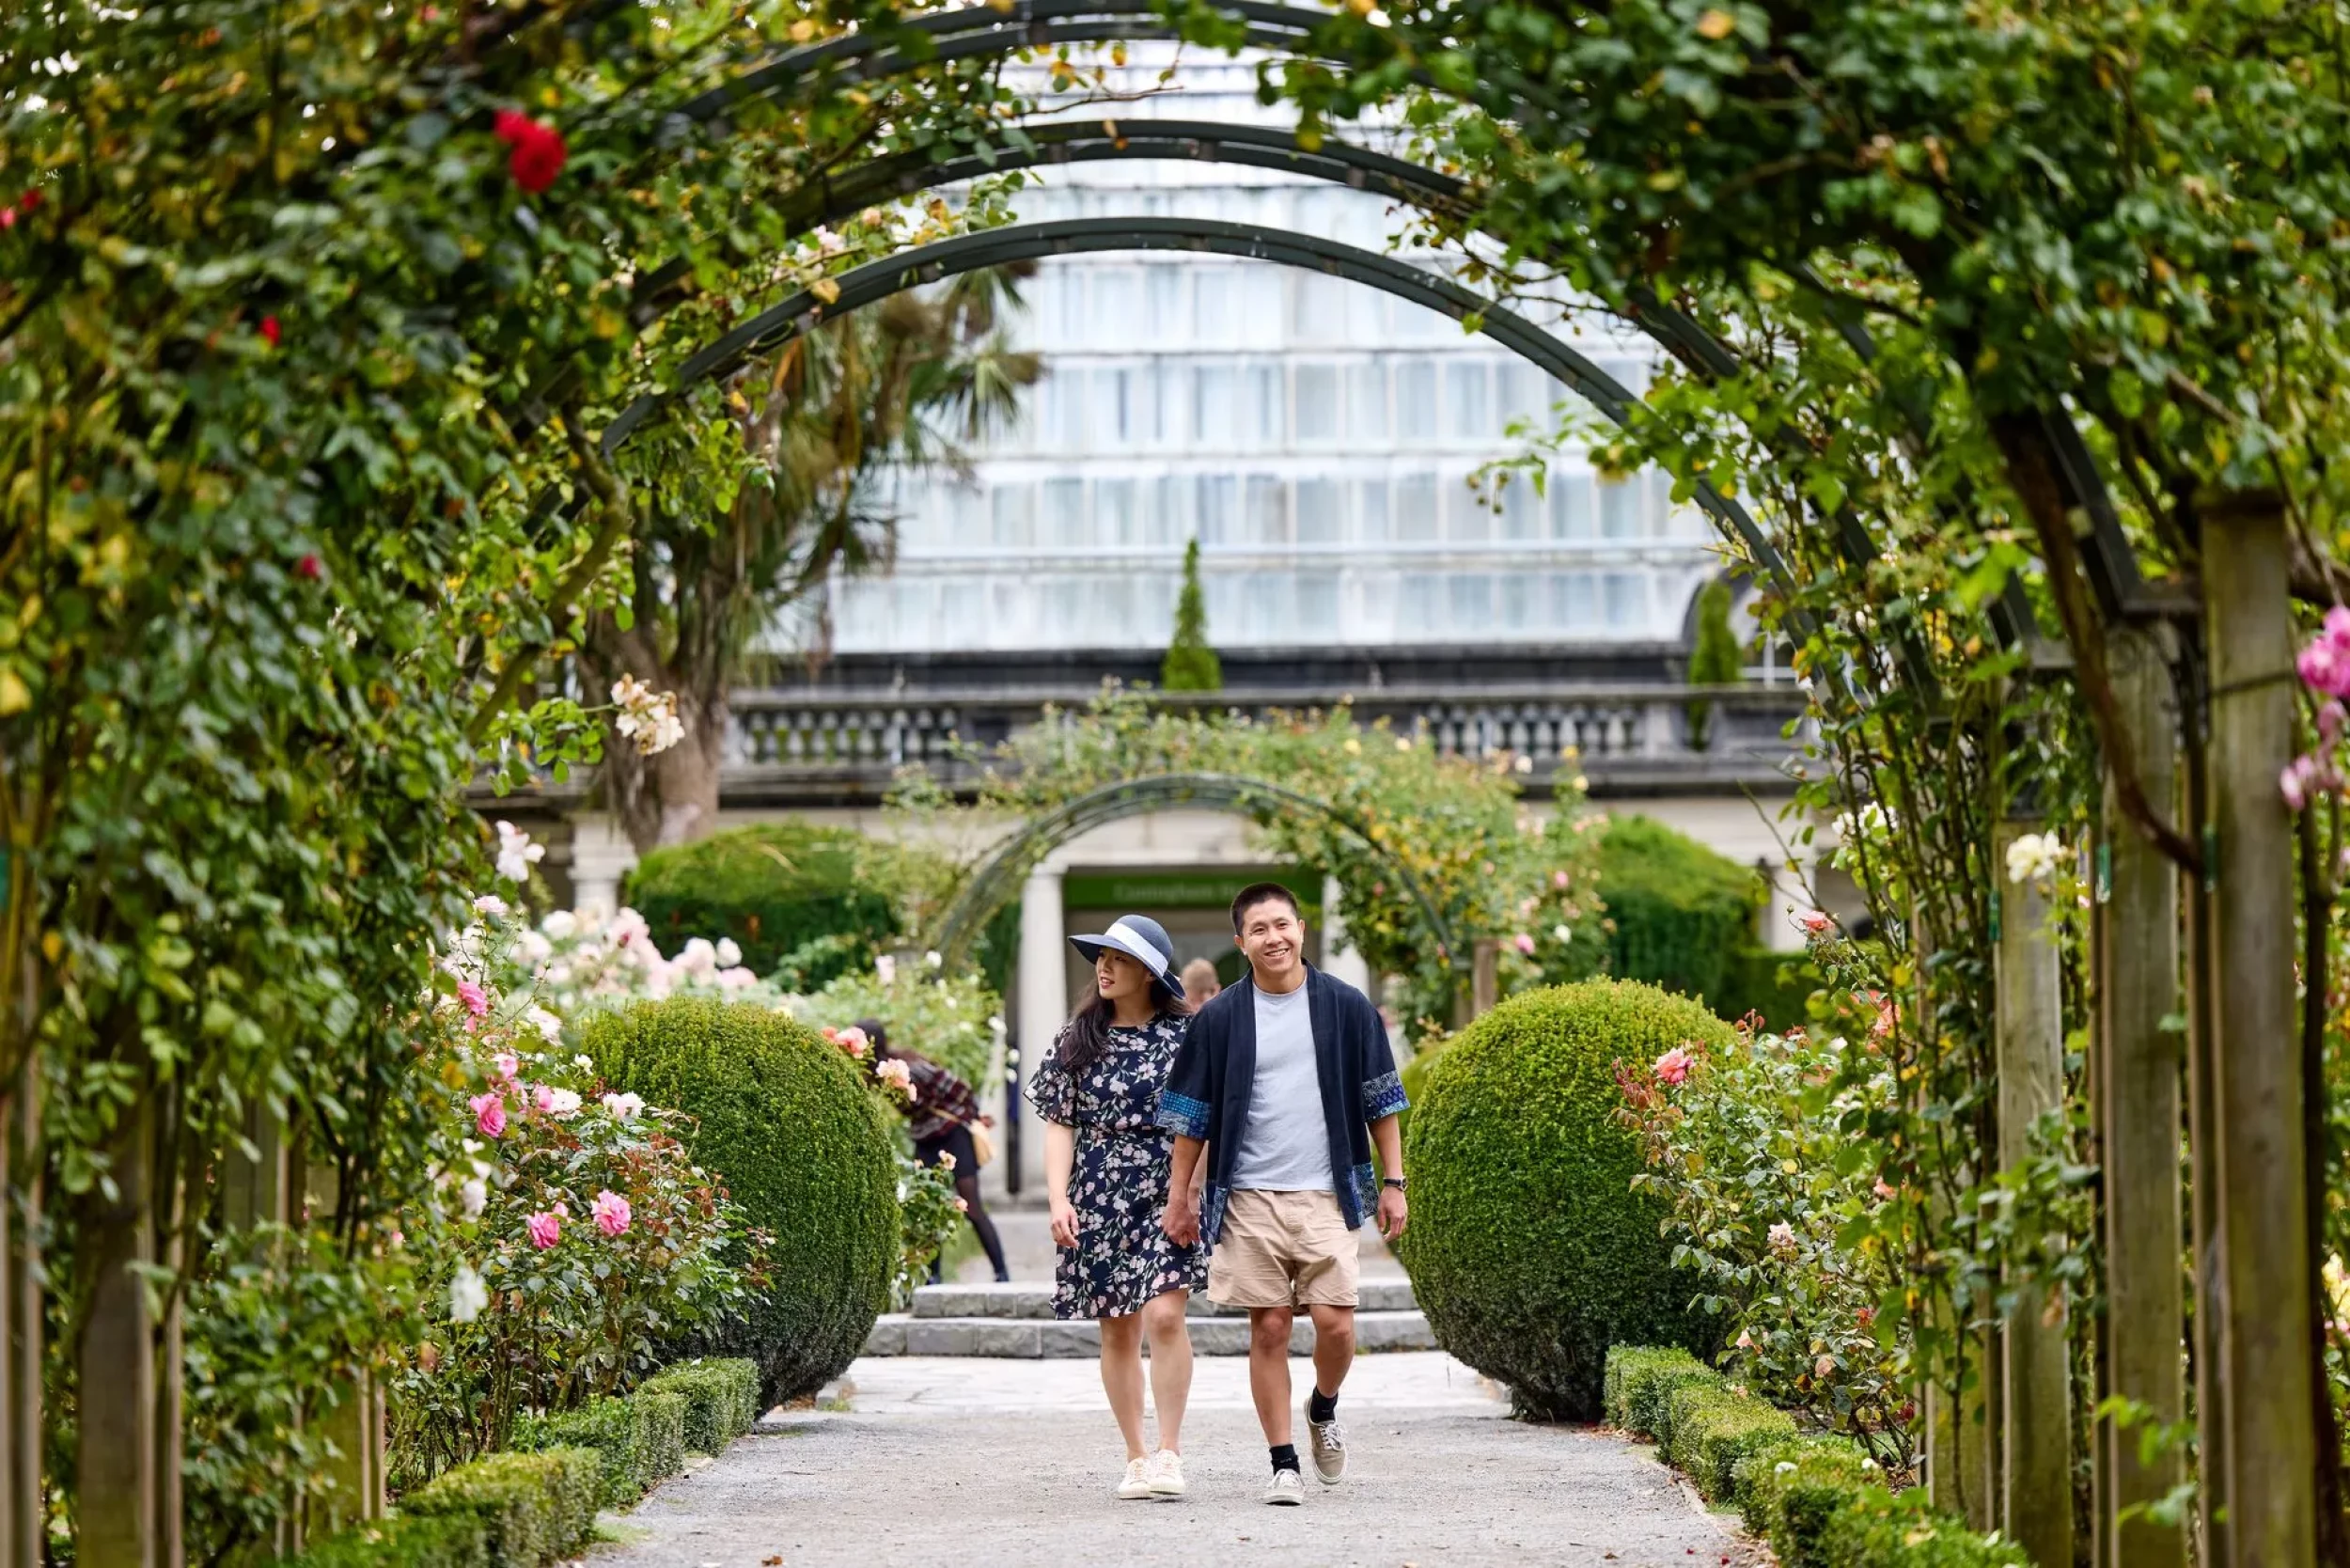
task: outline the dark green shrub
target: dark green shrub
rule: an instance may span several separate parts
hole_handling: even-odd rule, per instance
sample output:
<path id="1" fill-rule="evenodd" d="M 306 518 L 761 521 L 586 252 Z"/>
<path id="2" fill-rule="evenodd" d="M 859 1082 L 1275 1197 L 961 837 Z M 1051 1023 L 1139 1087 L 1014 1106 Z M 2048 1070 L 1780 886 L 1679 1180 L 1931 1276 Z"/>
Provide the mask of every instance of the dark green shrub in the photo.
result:
<path id="1" fill-rule="evenodd" d="M 822 826 L 793 819 L 744 826 L 647 854 L 629 875 L 624 897 L 645 918 L 661 950 L 672 953 L 691 937 L 731 938 L 742 948 L 744 964 L 765 977 L 795 952 L 809 971 L 793 982 L 811 989 L 848 968 L 864 965 L 899 933 L 894 856 L 902 853 L 873 842 L 853 829 Z"/>
<path id="2" fill-rule="evenodd" d="M 1604 1359 L 1610 1344 L 1623 1342 L 1712 1350 L 1716 1331 L 1687 1310 L 1688 1284 L 1672 1270 L 1660 1198 L 1630 1190 L 1643 1161 L 1634 1137 L 1616 1118 L 1622 1095 L 1611 1071 L 1617 1061 L 1644 1063 L 1687 1041 L 1727 1046 L 1732 1032 L 1699 1004 L 1641 984 L 1600 980 L 1520 995 L 1463 1030 L 1428 1071 L 1407 1137 L 1415 1217 L 1398 1249 L 1437 1340 L 1453 1355 L 1511 1388 L 1517 1407 L 1535 1416 L 1588 1420 L 1600 1416 Z"/>
<path id="3" fill-rule="evenodd" d="M 356 1525 L 313 1545 L 292 1560 L 293 1568 L 491 1568 L 485 1524 L 478 1514 L 463 1513 L 442 1515 L 397 1515 Z"/>
<path id="4" fill-rule="evenodd" d="M 1935 1512 L 1921 1488 L 1892 1495 L 1879 1485 L 1862 1488 L 1827 1518 L 1821 1533 L 1819 1561 L 1826 1568 L 2033 1568 L 2022 1548 L 1995 1535 L 1977 1534 L 1956 1520 Z"/>
<path id="5" fill-rule="evenodd" d="M 648 1488 L 682 1470 L 686 1450 L 684 1430 L 687 1403 L 682 1395 L 669 1390 L 640 1388 L 629 1396 L 628 1403 L 635 1422 L 640 1466 Z"/>
<path id="6" fill-rule="evenodd" d="M 603 1479 L 603 1460 L 594 1450 L 559 1448 L 538 1452 L 505 1451 L 454 1468 L 402 1500 L 403 1513 L 414 1515 L 462 1516 L 479 1521 L 487 1568 L 536 1568 L 570 1554 L 586 1542 L 592 1525 Z"/>
<path id="7" fill-rule="evenodd" d="M 1734 1466 L 1734 1486 L 1742 1518 L 1749 1530 L 1770 1542 L 1783 1568 L 1829 1568 L 1821 1544 L 1828 1520 L 1869 1486 L 1883 1482 L 1883 1474 L 1850 1438 L 1824 1436 L 1795 1439 L 1755 1449 Z"/>
<path id="8" fill-rule="evenodd" d="M 689 1396 L 679 1388 L 656 1387 L 657 1382 L 645 1385 L 627 1398 L 601 1398 L 568 1413 L 524 1417 L 514 1427 L 510 1446 L 521 1452 L 561 1448 L 589 1449 L 599 1453 L 602 1463 L 598 1506 L 620 1509 L 634 1503 L 661 1481 L 682 1469 Z M 746 1362 L 738 1362 L 746 1378 L 756 1377 Z"/>
<path id="9" fill-rule="evenodd" d="M 1729 583 L 1716 579 L 1701 587 L 1696 604 L 1695 637 L 1686 675 L 1690 684 L 1715 686 L 1739 683 L 1744 679 L 1744 658 L 1730 619 L 1733 600 Z M 1710 703 L 1692 702 L 1688 709 L 1691 745 L 1700 751 L 1709 747 L 1712 713 Z"/>
<path id="10" fill-rule="evenodd" d="M 683 1401 L 683 1441 L 687 1450 L 713 1455 L 723 1452 L 733 1438 L 749 1430 L 759 1414 L 760 1370 L 748 1359 L 729 1358 L 690 1361 L 674 1365 L 649 1380 L 640 1390 L 672 1394 Z"/>
<path id="11" fill-rule="evenodd" d="M 1200 545 L 1196 536 L 1186 545 L 1172 638 L 1162 663 L 1161 684 L 1166 691 L 1215 691 L 1223 688 L 1220 659 L 1208 640 L 1203 591 L 1199 572 Z"/>
<path id="12" fill-rule="evenodd" d="M 673 997 L 596 1015 L 585 1032 L 584 1046 L 612 1086 L 697 1119 L 683 1136 L 696 1160 L 720 1177 L 757 1230 L 768 1232 L 764 1285 L 739 1322 L 697 1337 L 686 1352 L 749 1357 L 760 1370 L 761 1408 L 813 1391 L 848 1366 L 885 1307 L 901 1241 L 893 1117 L 866 1087 L 859 1065 L 791 1017 L 748 1005 Z"/>
<path id="13" fill-rule="evenodd" d="M 1710 1388 L 1694 1385 L 1676 1389 L 1668 1399 L 1671 1437 L 1665 1453 L 1668 1461 L 1692 1479 L 1708 1501 L 1726 1502 L 1734 1497 L 1736 1466 L 1752 1452 L 1784 1444 L 1796 1435 L 1793 1418 L 1763 1400 L 1719 1385 Z"/>
<path id="14" fill-rule="evenodd" d="M 1631 1434 L 1653 1437 L 1663 1418 L 1658 1414 L 1663 1398 L 1683 1382 L 1718 1381 L 1717 1374 L 1684 1349 L 1619 1344 L 1610 1347 L 1606 1356 L 1603 1373 L 1603 1416 L 1608 1422 Z"/>
<path id="15" fill-rule="evenodd" d="M 1735 1020 L 1756 1011 L 1779 1030 L 1802 1023 L 1816 978 L 1799 955 L 1773 951 L 1761 940 L 1760 925 L 1769 888 L 1758 869 L 1741 865 L 1651 818 L 1635 816 L 1610 818 L 1600 844 L 1599 891 L 1609 921 L 1606 971 L 1616 978 L 1639 980 L 1703 1001 L 1720 1017 Z"/>

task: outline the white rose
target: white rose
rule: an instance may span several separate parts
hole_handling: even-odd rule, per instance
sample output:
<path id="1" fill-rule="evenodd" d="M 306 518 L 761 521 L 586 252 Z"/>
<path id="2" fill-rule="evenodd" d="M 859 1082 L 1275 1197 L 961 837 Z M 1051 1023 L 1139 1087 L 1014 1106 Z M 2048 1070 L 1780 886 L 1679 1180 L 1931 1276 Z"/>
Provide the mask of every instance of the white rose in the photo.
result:
<path id="1" fill-rule="evenodd" d="M 463 1215 L 469 1218 L 478 1217 L 486 1206 L 487 1197 L 487 1183 L 479 1178 L 468 1179 L 462 1184 L 461 1196 Z"/>
<path id="2" fill-rule="evenodd" d="M 576 933 L 579 928 L 579 918 L 573 912 L 567 910 L 556 910 L 550 912 L 541 922 L 541 929 L 547 936 L 556 940 L 568 939 Z"/>
<path id="3" fill-rule="evenodd" d="M 461 1263 L 450 1284 L 450 1316 L 453 1322 L 467 1323 L 475 1321 L 489 1303 L 488 1289 L 470 1264 Z"/>
<path id="4" fill-rule="evenodd" d="M 602 1097 L 602 1105 L 617 1120 L 624 1122 L 634 1120 L 642 1110 L 644 1103 L 640 1096 L 633 1092 L 608 1092 Z"/>
<path id="5" fill-rule="evenodd" d="M 707 939 L 699 936 L 689 939 L 673 963 L 688 975 L 700 976 L 711 974 L 718 965 L 715 947 Z"/>
<path id="6" fill-rule="evenodd" d="M 722 938 L 717 943 L 714 949 L 715 963 L 720 968 L 733 968 L 743 964 L 743 955 L 738 944 L 730 938 Z"/>

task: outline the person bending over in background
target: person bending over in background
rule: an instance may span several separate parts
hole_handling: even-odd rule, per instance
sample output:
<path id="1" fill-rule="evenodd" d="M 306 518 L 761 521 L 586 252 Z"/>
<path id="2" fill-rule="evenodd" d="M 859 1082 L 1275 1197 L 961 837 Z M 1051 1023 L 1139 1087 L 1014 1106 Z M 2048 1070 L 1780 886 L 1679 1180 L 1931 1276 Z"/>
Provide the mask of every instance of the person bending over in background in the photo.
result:
<path id="1" fill-rule="evenodd" d="M 901 1108 L 908 1119 L 917 1162 L 927 1167 L 949 1161 L 956 1192 L 964 1202 L 965 1214 L 992 1266 L 996 1282 L 1009 1282 L 1010 1277 L 999 1235 L 982 1203 L 979 1180 L 981 1160 L 971 1129 L 989 1124 L 968 1082 L 916 1052 L 890 1045 L 885 1025 L 870 1017 L 855 1025 L 868 1037 L 873 1067 L 887 1059 L 906 1064 L 914 1095 Z M 932 1259 L 932 1282 L 941 1279 L 940 1262 Z"/>
<path id="2" fill-rule="evenodd" d="M 1206 1249 L 1171 1242 L 1155 1221 L 1169 1179 L 1169 1139 L 1158 1125 L 1160 1091 L 1183 1034 L 1188 1005 L 1171 969 L 1172 944 L 1157 921 L 1126 915 L 1102 935 L 1073 937 L 1072 944 L 1095 964 L 1092 991 L 1029 1077 L 1029 1093 L 1045 1128 L 1045 1164 L 1053 1235 L 1058 1247 L 1056 1316 L 1099 1320 L 1102 1381 L 1125 1444 L 1128 1464 L 1114 1495 L 1123 1500 L 1183 1496 L 1179 1439 L 1193 1370 L 1185 1312 L 1189 1294 L 1206 1281 Z M 1151 1350 L 1150 1376 L 1159 1424 L 1159 1447 L 1146 1458 L 1141 1347 L 1147 1333 Z"/>

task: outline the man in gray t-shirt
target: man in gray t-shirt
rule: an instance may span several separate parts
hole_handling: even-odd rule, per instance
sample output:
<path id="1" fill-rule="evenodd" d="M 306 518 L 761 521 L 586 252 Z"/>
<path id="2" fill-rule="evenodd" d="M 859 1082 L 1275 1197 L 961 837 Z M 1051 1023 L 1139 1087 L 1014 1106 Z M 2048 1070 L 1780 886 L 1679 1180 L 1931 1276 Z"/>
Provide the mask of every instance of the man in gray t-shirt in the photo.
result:
<path id="1" fill-rule="evenodd" d="M 1235 1190 L 1333 1194 L 1335 1188 L 1326 1123 L 1324 1118 L 1307 986 L 1301 984 L 1282 995 L 1253 987 L 1257 1052 L 1247 1119 L 1241 1137 L 1231 1184 Z"/>

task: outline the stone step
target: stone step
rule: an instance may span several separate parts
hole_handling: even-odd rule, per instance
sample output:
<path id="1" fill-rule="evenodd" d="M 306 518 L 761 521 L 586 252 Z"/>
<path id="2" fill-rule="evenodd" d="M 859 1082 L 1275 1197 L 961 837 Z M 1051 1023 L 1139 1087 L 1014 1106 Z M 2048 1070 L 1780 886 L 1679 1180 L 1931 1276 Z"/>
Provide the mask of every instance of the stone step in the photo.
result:
<path id="1" fill-rule="evenodd" d="M 1045 1283 L 1017 1282 L 925 1285 L 916 1289 L 909 1314 L 916 1319 L 986 1319 L 1053 1320 L 1053 1286 Z M 1391 1276 L 1360 1278 L 1357 1308 L 1364 1312 L 1411 1311 L 1417 1308 L 1408 1278 Z M 1187 1309 L 1193 1318 L 1246 1317 L 1246 1309 L 1211 1303 L 1202 1293 L 1192 1294 Z"/>
<path id="2" fill-rule="evenodd" d="M 910 1314 L 887 1314 L 879 1319 L 864 1349 L 867 1356 L 983 1356 L 1019 1358 L 1092 1357 L 1099 1353 L 1098 1325 L 1092 1322 L 997 1316 L 926 1317 Z M 1416 1309 L 1393 1310 L 1357 1310 L 1355 1321 L 1358 1352 L 1368 1353 L 1438 1349 L 1423 1314 Z M 1248 1325 L 1244 1317 L 1198 1316 L 1188 1322 L 1189 1334 L 1196 1355 L 1242 1356 L 1247 1352 Z M 1292 1353 L 1300 1356 L 1311 1354 L 1314 1329 L 1302 1312 L 1292 1327 Z"/>

